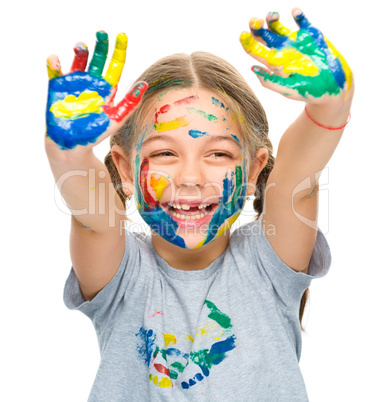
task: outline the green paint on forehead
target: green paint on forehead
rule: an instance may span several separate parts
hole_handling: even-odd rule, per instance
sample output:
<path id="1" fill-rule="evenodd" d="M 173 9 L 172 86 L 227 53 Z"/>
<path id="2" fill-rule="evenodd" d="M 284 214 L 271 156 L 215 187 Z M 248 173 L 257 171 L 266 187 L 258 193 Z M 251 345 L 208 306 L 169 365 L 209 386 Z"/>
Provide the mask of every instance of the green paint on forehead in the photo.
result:
<path id="1" fill-rule="evenodd" d="M 218 121 L 218 119 L 215 115 L 211 114 L 207 114 L 207 113 L 201 110 L 197 110 L 197 109 L 192 107 L 188 107 L 187 109 L 196 113 L 209 120 L 210 121 Z"/>

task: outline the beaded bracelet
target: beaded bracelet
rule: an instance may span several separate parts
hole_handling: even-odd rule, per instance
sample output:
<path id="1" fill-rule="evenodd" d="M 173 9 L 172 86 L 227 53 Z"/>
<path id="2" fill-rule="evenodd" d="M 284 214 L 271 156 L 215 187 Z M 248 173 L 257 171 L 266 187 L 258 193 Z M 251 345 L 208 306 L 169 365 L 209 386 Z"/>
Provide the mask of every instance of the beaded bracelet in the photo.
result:
<path id="1" fill-rule="evenodd" d="M 305 106 L 305 111 L 309 119 L 314 123 L 320 127 L 329 130 L 339 130 L 344 128 L 349 122 L 351 118 L 351 112 L 349 115 L 347 120 L 345 124 L 340 127 L 335 128 L 329 127 L 324 126 L 315 121 L 309 114 L 307 110 L 307 103 Z"/>

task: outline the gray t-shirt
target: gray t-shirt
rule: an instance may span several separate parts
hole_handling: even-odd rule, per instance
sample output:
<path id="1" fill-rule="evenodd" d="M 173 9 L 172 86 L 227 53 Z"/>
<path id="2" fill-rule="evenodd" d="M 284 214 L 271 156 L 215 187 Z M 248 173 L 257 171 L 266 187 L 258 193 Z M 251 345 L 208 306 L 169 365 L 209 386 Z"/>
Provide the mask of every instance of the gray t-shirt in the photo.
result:
<path id="1" fill-rule="evenodd" d="M 307 401 L 308 397 L 298 362 L 301 354 L 301 331 L 298 316 L 301 297 L 313 278 L 324 276 L 328 271 L 331 261 L 330 250 L 323 233 L 319 230 L 307 275 L 293 271 L 275 253 L 262 230 L 262 214 L 259 219 L 243 226 L 233 232 L 227 249 L 206 269 L 198 271 L 182 271 L 169 266 L 154 250 L 149 235 L 126 233 L 126 252 L 118 271 L 112 280 L 89 302 L 83 298 L 76 275 L 72 269 L 65 285 L 64 300 L 67 308 L 80 310 L 92 320 L 97 334 L 101 357 L 100 365 L 88 401 L 120 402 L 125 401 L 274 401 Z"/>

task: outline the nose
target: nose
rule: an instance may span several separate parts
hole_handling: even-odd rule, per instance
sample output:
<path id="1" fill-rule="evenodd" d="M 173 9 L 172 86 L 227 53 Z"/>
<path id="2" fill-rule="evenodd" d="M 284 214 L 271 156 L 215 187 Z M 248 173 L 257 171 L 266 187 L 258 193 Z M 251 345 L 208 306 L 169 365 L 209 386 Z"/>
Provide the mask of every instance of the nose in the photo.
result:
<path id="1" fill-rule="evenodd" d="M 174 181 L 177 187 L 184 186 L 197 186 L 202 188 L 205 183 L 205 173 L 201 161 L 190 158 L 185 158 L 179 165 Z"/>

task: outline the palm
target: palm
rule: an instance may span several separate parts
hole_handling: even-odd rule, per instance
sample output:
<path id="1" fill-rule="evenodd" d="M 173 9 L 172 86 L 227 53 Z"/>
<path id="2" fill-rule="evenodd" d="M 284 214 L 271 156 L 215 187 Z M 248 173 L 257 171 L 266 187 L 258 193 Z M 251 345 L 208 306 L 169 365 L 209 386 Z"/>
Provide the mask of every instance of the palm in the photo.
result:
<path id="1" fill-rule="evenodd" d="M 87 72 L 85 72 L 88 56 L 87 47 L 81 43 L 75 46 L 75 58 L 70 73 L 62 76 L 59 62 L 56 56 L 48 58 L 47 68 L 50 80 L 49 84 L 46 116 L 47 128 L 47 136 L 63 149 L 72 149 L 79 145 L 86 146 L 90 144 L 95 145 L 111 133 L 110 127 L 116 127 L 115 122 L 120 122 L 128 116 L 136 107 L 147 88 L 147 84 L 143 82 L 137 82 L 118 105 L 113 106 L 113 100 L 125 62 L 127 43 L 127 38 L 125 34 L 118 34 L 113 56 L 106 74 L 102 76 L 103 69 L 107 58 L 108 48 L 108 35 L 100 30 L 97 34 L 97 41 L 95 51 Z"/>
<path id="2" fill-rule="evenodd" d="M 110 123 L 110 118 L 104 111 L 102 106 L 107 103 L 107 98 L 111 96 L 112 87 L 106 80 L 101 77 L 96 77 L 84 72 L 76 72 L 55 78 L 50 80 L 49 85 L 47 107 L 47 132 L 50 138 L 64 148 L 72 149 L 77 145 L 86 145 L 90 143 L 96 142 L 99 136 L 106 131 Z"/>
<path id="3" fill-rule="evenodd" d="M 352 85 L 352 72 L 343 57 L 318 28 L 313 27 L 301 11 L 295 10 L 295 20 L 300 28 L 297 32 L 292 32 L 279 22 L 279 15 L 275 13 L 270 13 L 267 20 L 269 29 L 263 29 L 263 20 L 254 20 L 250 22 L 251 33 L 242 33 L 241 42 L 244 48 L 252 57 L 266 65 L 268 69 L 253 66 L 253 70 L 257 75 L 264 86 L 293 99 L 319 103 L 327 96 L 335 97 L 342 96 L 350 90 Z"/>

